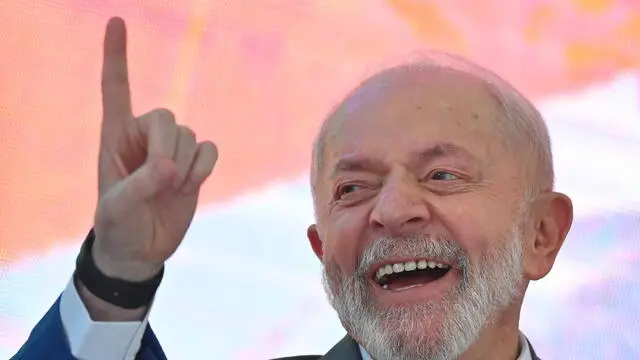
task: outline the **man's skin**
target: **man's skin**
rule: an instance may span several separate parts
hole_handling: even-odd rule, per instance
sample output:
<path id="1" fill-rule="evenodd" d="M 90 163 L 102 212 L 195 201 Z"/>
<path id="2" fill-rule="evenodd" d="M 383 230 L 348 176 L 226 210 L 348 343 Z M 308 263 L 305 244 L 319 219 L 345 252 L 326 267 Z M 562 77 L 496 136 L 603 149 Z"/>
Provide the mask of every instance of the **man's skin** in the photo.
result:
<path id="1" fill-rule="evenodd" d="M 496 240 L 514 222 L 514 215 L 535 180 L 529 173 L 531 164 L 523 163 L 522 149 L 514 148 L 495 119 L 503 115 L 495 101 L 477 81 L 454 71 L 416 71 L 407 76 L 390 73 L 352 93 L 327 120 L 319 157 L 314 160 L 312 182 L 317 224 L 311 225 L 307 233 L 313 251 L 324 264 L 332 263 L 346 275 L 353 275 L 359 256 L 371 241 L 380 236 L 402 236 L 415 233 L 445 234 L 454 237 L 473 262 L 483 251 L 496 245 Z M 99 167 L 100 198 L 95 218 L 96 241 L 93 252 L 97 266 L 109 276 L 135 281 L 152 278 L 180 245 L 196 209 L 199 187 L 211 172 L 217 159 L 217 151 L 212 142 L 196 142 L 193 131 L 177 124 L 169 110 L 155 110 L 140 117 L 133 117 L 126 68 L 126 37 L 123 20 L 113 18 L 107 27 L 102 87 L 104 108 Z M 523 279 L 519 287 L 519 296 L 510 306 L 493 315 L 494 321 L 483 329 L 478 339 L 463 355 L 463 359 L 515 359 L 518 353 L 518 325 L 520 309 L 528 281 L 542 278 L 550 271 L 572 221 L 572 204 L 567 196 L 543 188 L 529 206 L 524 227 Z M 376 306 L 383 307 L 428 300 L 437 301 L 460 280 L 455 274 L 433 287 L 427 286 L 397 293 L 372 288 Z M 123 310 L 96 298 L 78 283 L 82 298 L 92 318 L 98 321 L 130 321 L 142 319 L 147 309 Z"/>

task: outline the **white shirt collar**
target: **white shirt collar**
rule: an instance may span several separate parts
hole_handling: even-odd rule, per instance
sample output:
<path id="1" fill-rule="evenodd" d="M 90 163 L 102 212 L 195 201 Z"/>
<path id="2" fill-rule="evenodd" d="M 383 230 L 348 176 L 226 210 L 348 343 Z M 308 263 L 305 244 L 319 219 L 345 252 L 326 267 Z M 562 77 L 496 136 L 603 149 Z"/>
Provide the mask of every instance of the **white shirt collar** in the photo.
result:
<path id="1" fill-rule="evenodd" d="M 520 344 L 521 352 L 516 360 L 533 360 L 531 355 L 531 351 L 527 340 L 523 333 L 520 332 Z M 363 360 L 373 360 L 363 347 L 359 345 L 360 352 Z"/>

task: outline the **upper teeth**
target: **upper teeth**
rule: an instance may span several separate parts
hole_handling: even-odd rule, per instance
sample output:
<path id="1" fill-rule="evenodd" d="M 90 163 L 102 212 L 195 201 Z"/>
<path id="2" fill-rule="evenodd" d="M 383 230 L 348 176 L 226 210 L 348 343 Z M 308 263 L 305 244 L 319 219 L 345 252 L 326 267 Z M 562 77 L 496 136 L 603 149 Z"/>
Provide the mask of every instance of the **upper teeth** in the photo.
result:
<path id="1" fill-rule="evenodd" d="M 449 265 L 433 261 L 420 260 L 418 261 L 410 261 L 398 263 L 384 265 L 379 268 L 376 273 L 376 278 L 379 279 L 384 276 L 394 273 L 400 273 L 406 271 L 413 271 L 417 269 L 421 270 L 429 268 L 429 269 L 440 268 L 449 268 Z"/>

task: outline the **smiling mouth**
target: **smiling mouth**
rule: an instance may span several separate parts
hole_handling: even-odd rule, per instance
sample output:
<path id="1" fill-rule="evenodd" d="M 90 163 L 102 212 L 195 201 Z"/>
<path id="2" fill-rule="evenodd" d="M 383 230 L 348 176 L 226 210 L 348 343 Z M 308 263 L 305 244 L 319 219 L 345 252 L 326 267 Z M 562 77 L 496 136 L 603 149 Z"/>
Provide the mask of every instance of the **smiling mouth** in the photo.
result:
<path id="1" fill-rule="evenodd" d="M 419 260 L 385 264 L 380 266 L 373 276 L 374 282 L 384 289 L 392 291 L 400 291 L 409 289 L 414 287 L 427 285 L 442 278 L 451 270 L 451 266 L 447 264 L 435 261 L 425 260 Z"/>

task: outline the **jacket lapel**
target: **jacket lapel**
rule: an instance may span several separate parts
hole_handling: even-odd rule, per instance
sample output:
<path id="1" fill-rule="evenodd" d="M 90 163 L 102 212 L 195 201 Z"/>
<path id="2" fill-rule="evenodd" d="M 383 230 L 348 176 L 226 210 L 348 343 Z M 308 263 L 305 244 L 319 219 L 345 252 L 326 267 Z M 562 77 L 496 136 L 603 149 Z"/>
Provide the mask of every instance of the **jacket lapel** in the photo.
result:
<path id="1" fill-rule="evenodd" d="M 327 354 L 323 356 L 320 360 L 362 360 L 359 348 L 357 344 L 353 339 L 346 335 L 342 340 L 335 345 Z"/>
<path id="2" fill-rule="evenodd" d="M 357 343 L 353 339 L 346 335 L 342 340 L 335 345 L 327 354 L 320 358 L 320 360 L 362 360 L 361 354 Z M 532 360 L 541 360 L 536 354 L 532 345 L 527 338 L 527 342 L 531 353 Z"/>
<path id="3" fill-rule="evenodd" d="M 541 360 L 536 354 L 533 347 L 527 338 L 527 342 L 530 350 L 532 360 Z"/>

